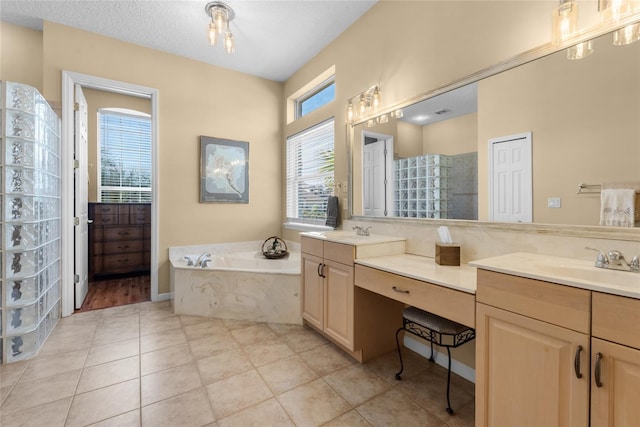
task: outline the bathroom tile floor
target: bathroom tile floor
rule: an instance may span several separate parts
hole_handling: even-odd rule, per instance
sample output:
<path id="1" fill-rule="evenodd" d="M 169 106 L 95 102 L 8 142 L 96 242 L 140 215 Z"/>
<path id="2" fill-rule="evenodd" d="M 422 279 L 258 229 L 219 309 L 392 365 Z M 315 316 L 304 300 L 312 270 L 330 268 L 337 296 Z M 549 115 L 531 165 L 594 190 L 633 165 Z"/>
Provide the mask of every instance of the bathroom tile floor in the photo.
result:
<path id="1" fill-rule="evenodd" d="M 60 321 L 37 356 L 31 360 L 0 366 L 0 423 L 3 427 L 18 426 L 236 426 L 440 426 L 458 427 L 474 425 L 474 385 L 456 375 L 452 377 L 451 398 L 456 414 L 450 417 L 445 411 L 446 370 L 407 350 L 403 381 L 395 381 L 394 375 L 398 368 L 397 354 L 392 352 L 365 364 L 357 363 L 317 333 L 303 326 L 234 321 L 174 315 L 169 302 L 137 304 L 75 314 Z"/>

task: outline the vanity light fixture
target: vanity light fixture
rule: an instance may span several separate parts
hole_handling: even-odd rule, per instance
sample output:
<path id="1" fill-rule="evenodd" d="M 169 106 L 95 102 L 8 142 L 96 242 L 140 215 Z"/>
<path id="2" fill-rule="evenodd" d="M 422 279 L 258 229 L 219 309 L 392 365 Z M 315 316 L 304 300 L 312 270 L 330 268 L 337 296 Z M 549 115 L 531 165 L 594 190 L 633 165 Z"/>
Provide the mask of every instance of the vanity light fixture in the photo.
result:
<path id="1" fill-rule="evenodd" d="M 558 44 L 575 34 L 577 28 L 578 10 L 578 6 L 576 1 L 568 0 L 560 0 L 560 4 L 552 13 L 552 41 Z"/>
<path id="2" fill-rule="evenodd" d="M 598 6 L 602 22 L 609 21 L 615 24 L 622 18 L 633 11 L 631 0 L 599 0 Z M 617 46 L 621 46 L 630 44 L 636 41 L 640 40 L 640 23 L 635 23 L 626 26 L 614 32 L 613 33 L 613 44 Z"/>
<path id="3" fill-rule="evenodd" d="M 397 109 L 399 110 L 395 110 L 390 113 L 390 116 L 395 119 L 402 118 L 404 114 L 402 109 Z"/>
<path id="4" fill-rule="evenodd" d="M 224 35 L 223 46 L 226 52 L 231 55 L 235 50 L 235 45 L 232 33 L 229 28 L 229 23 L 235 18 L 235 13 L 233 9 L 225 3 L 215 1 L 208 3 L 205 7 L 205 11 L 211 19 L 208 29 L 209 43 L 210 41 L 211 46 L 215 46 L 219 37 L 220 36 Z"/>
<path id="5" fill-rule="evenodd" d="M 352 123 L 369 115 L 376 112 L 382 105 L 380 84 L 372 86 L 363 92 L 351 98 L 347 102 L 347 122 Z"/>

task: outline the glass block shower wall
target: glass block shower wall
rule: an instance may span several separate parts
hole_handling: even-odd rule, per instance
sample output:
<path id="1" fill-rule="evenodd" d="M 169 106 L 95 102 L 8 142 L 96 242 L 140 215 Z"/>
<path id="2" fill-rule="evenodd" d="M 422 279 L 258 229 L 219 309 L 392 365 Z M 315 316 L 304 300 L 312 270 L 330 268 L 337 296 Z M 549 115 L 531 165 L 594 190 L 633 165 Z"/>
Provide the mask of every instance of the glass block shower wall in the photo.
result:
<path id="1" fill-rule="evenodd" d="M 0 332 L 0 360 L 4 363 L 25 359 L 36 353 L 58 321 L 61 311 L 60 254 L 61 250 L 60 241 L 61 184 L 60 179 L 60 119 L 36 89 L 26 85 L 9 82 L 0 82 L 0 134 L 2 149 L 2 162 L 0 166 L 0 203 L 2 210 L 0 233 L 0 260 L 2 276 L 0 282 Z"/>

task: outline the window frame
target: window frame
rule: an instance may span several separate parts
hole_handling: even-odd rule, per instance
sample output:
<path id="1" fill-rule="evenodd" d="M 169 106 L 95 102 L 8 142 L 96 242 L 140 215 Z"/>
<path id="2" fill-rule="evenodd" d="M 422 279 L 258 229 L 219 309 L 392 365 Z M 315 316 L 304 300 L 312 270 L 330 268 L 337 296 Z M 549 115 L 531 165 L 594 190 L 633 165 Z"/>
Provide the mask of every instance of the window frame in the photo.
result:
<path id="1" fill-rule="evenodd" d="M 322 211 L 325 215 L 321 218 L 308 218 L 300 217 L 300 199 L 298 196 L 298 183 L 304 180 L 308 180 L 310 176 L 317 175 L 314 179 L 325 179 L 329 177 L 329 173 L 321 174 L 312 174 L 302 175 L 295 173 L 293 180 L 291 177 L 294 172 L 290 170 L 290 165 L 294 163 L 290 156 L 290 154 L 294 149 L 290 147 L 290 143 L 301 137 L 325 126 L 329 127 L 332 137 L 332 143 L 331 148 L 333 159 L 330 175 L 333 185 L 329 188 L 325 186 L 324 189 L 327 198 L 335 193 L 335 116 L 329 118 L 313 125 L 298 133 L 290 135 L 286 138 L 285 155 L 285 215 L 287 224 L 305 224 L 319 226 L 325 226 L 326 222 L 326 199 L 323 204 L 324 208 Z M 296 153 L 304 147 L 300 147 L 300 141 L 296 141 L 297 145 L 296 149 Z M 295 214 L 290 210 L 295 208 Z M 296 167 L 296 172 L 300 170 Z M 294 185 L 293 189 L 290 185 Z"/>
<path id="2" fill-rule="evenodd" d="M 152 175 L 153 163 L 152 153 L 153 135 L 153 125 L 151 115 L 137 110 L 122 108 L 100 108 L 97 113 L 97 141 L 96 145 L 97 149 L 96 155 L 97 159 L 96 173 L 97 189 L 97 200 L 101 203 L 151 203 L 153 197 L 152 193 L 153 183 Z M 115 115 L 139 119 L 143 119 L 149 121 L 149 159 L 151 167 L 149 171 L 149 187 L 135 187 L 113 186 L 103 185 L 102 180 L 102 115 Z M 140 196 L 138 201 L 123 201 L 121 195 L 126 192 L 148 193 L 148 196 L 144 202 Z M 103 200 L 103 191 L 115 191 L 120 192 L 120 200 Z"/>
<path id="3" fill-rule="evenodd" d="M 294 119 L 298 119 L 306 116 L 312 112 L 330 103 L 335 101 L 335 73 L 329 77 L 329 78 L 325 80 L 294 100 L 294 108 L 295 114 Z M 324 90 L 330 87 L 330 86 L 334 86 L 334 95 L 333 99 L 327 102 L 320 105 L 314 109 L 310 111 L 305 114 L 302 114 L 302 107 L 304 102 L 307 101 Z"/>

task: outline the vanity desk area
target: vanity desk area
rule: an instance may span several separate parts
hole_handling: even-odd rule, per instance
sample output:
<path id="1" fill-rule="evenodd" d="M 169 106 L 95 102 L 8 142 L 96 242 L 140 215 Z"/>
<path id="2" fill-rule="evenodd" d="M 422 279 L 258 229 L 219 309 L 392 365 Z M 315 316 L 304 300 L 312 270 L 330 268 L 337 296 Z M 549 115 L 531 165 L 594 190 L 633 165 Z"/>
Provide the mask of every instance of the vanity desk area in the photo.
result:
<path id="1" fill-rule="evenodd" d="M 318 330 L 362 363 L 396 348 L 395 331 L 403 324 L 402 309 L 411 306 L 476 329 L 476 426 L 522 425 L 527 426 L 640 426 L 640 311 L 640 273 L 596 268 L 592 261 L 529 253 L 514 253 L 480 260 L 458 266 L 440 266 L 431 258 L 404 253 L 405 239 L 377 235 L 364 237 L 345 232 L 302 233 L 303 283 L 303 317 L 306 323 Z"/>

